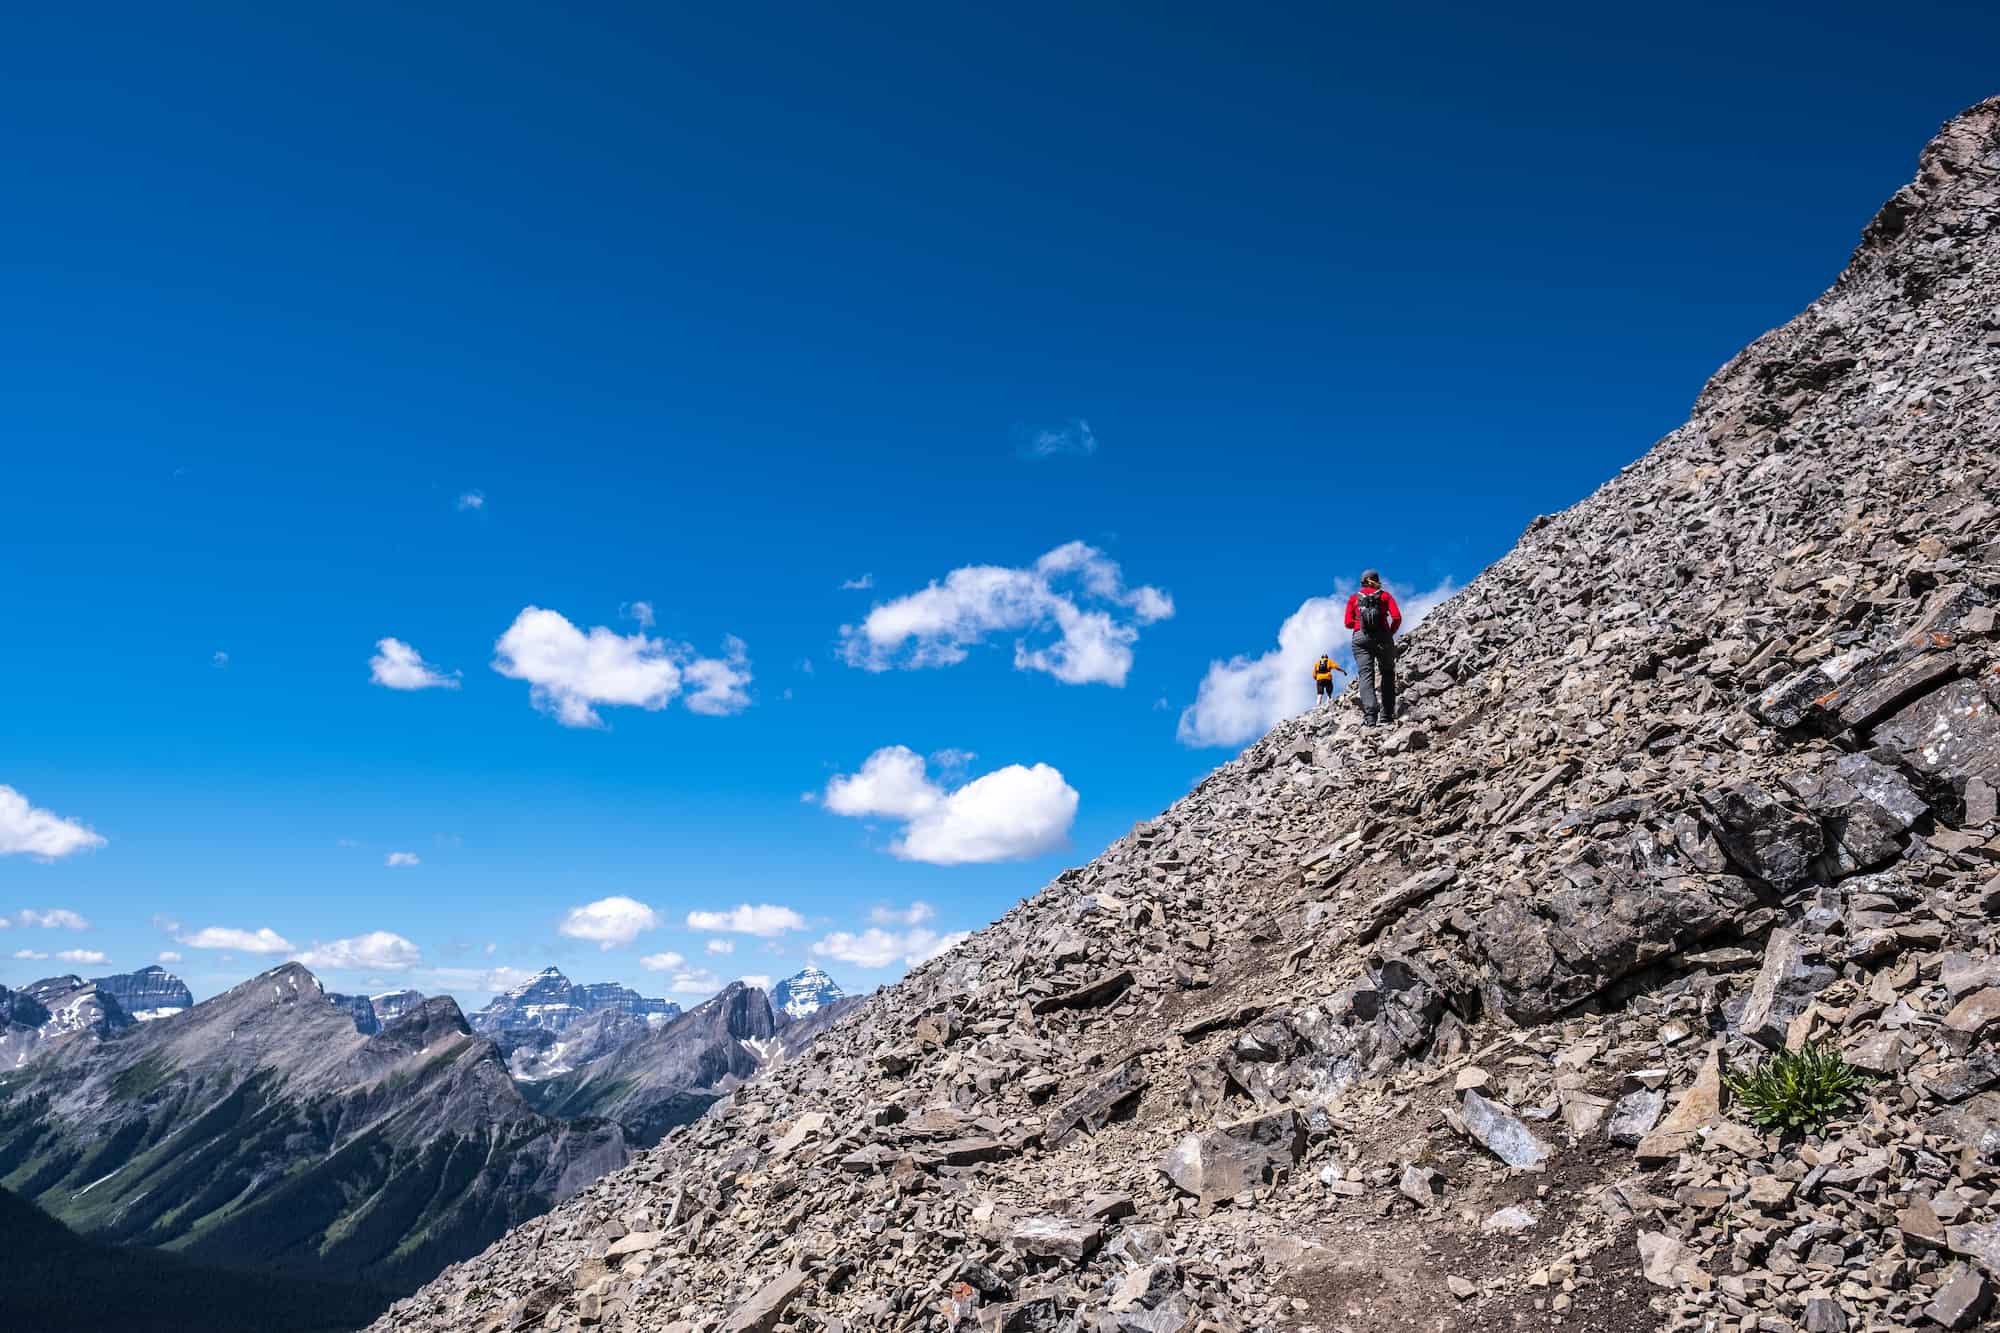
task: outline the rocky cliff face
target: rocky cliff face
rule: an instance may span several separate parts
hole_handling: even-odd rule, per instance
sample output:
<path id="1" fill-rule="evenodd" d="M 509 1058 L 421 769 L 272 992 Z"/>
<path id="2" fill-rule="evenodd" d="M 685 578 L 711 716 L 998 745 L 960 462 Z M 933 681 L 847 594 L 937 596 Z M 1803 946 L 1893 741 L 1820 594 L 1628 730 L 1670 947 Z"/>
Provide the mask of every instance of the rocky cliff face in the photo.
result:
<path id="1" fill-rule="evenodd" d="M 492 1042 L 474 1035 L 450 998 L 426 1001 L 371 1038 L 357 1031 L 352 1010 L 330 1002 L 309 972 L 290 963 L 190 1009 L 97 1040 L 52 1042 L 18 1069 L 0 1073 L 0 1183 L 93 1239 L 171 1248 L 195 1262 L 406 1288 L 626 1160 L 623 1134 L 606 1122 L 559 1123 L 537 1113 L 521 1098 Z"/>
<path id="2" fill-rule="evenodd" d="M 157 965 L 149 965 L 131 973 L 94 978 L 91 983 L 102 993 L 112 997 L 137 1021 L 150 1021 L 191 1007 L 194 1002 L 193 995 L 182 980 Z"/>
<path id="3" fill-rule="evenodd" d="M 510 1028 L 496 1038 L 507 1058 L 510 1071 L 522 1083 L 540 1082 L 564 1075 L 609 1056 L 659 1027 L 652 1017 L 632 1014 L 619 1009 L 608 1009 L 568 1021 L 559 1033 L 538 1028 Z"/>
<path id="4" fill-rule="evenodd" d="M 764 991 L 737 982 L 707 1002 L 665 1024 L 614 1047 L 600 1057 L 530 1087 L 529 1094 L 536 1105 L 551 1115 L 601 1117 L 617 1121 L 634 1144 L 652 1144 L 671 1128 L 694 1119 L 757 1071 L 779 1051 L 778 1020 Z"/>
<path id="5" fill-rule="evenodd" d="M 1573 510 L 1532 521 L 1517 547 L 1411 634 L 1403 659 L 1408 715 L 1398 730 L 1364 730 L 1348 702 L 1284 723 L 1177 803 L 961 946 L 844 1014 L 816 1043 L 612 1175 L 396 1305 L 378 1329 L 824 1330 L 1842 1329 L 1970 1326 L 1990 1306 L 2000 1259 L 2000 1054 L 1996 789 L 2000 774 L 2000 99 L 1948 124 L 1826 296 L 1729 362 L 1698 396 L 1692 419 Z M 1876 1076 L 1853 1107 L 1809 1139 L 1759 1131 L 1722 1080 L 1780 1046 L 1824 1042 Z"/>
<path id="6" fill-rule="evenodd" d="M 426 1002 L 426 997 L 419 991 L 408 989 L 371 996 L 328 993 L 326 998 L 332 1003 L 350 1012 L 358 1032 L 365 1036 L 372 1036 L 410 1011 Z"/>

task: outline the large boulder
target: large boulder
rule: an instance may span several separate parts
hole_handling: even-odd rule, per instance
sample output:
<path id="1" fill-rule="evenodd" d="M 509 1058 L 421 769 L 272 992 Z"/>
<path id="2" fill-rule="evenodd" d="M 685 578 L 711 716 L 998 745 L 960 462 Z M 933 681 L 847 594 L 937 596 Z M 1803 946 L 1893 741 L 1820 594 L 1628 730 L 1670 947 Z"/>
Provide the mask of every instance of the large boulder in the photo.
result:
<path id="1" fill-rule="evenodd" d="M 1565 882 L 1549 893 L 1504 893 L 1476 917 L 1472 939 L 1484 965 L 1480 986 L 1488 1005 L 1516 1023 L 1540 1023 L 1585 1001 L 1623 977 L 1723 929 L 1755 902 L 1755 894 L 1739 878 L 1680 873 L 1671 865 L 1640 871 L 1581 863 L 1565 868 Z"/>
<path id="2" fill-rule="evenodd" d="M 1752 782 L 1736 782 L 1699 793 L 1699 802 L 1716 836 L 1729 858 L 1747 874 L 1786 892 L 1808 882 L 1826 841 L 1819 818 L 1785 802 Z"/>
<path id="3" fill-rule="evenodd" d="M 1164 1157 L 1160 1168 L 1177 1187 L 1208 1205 L 1227 1200 L 1266 1181 L 1275 1169 L 1289 1169 L 1306 1153 L 1306 1132 L 1303 1120 L 1295 1111 L 1285 1110 L 1236 1122 L 1205 1133 L 1189 1134 Z"/>
<path id="4" fill-rule="evenodd" d="M 1809 961 L 1809 939 L 1793 928 L 1773 928 L 1767 939 L 1764 960 L 1735 1020 L 1739 1032 L 1771 1048 L 1783 1047 L 1790 1024 L 1837 975 L 1832 968 Z"/>
<path id="5" fill-rule="evenodd" d="M 1262 1106 L 1290 1100 L 1326 1104 L 1357 1079 L 1377 1074 L 1428 1047 L 1447 1006 L 1443 987 L 1430 973 L 1405 959 L 1392 957 L 1375 964 L 1360 984 L 1325 1001 L 1266 1018 L 1246 1028 L 1218 1063 L 1217 1094 L 1233 1085 Z"/>
<path id="6" fill-rule="evenodd" d="M 1968 785 L 1976 778 L 1989 787 L 2000 786 L 2000 709 L 1978 682 L 1959 679 L 1910 703 L 1873 731 L 1873 742 L 1894 752 L 1905 766 L 1931 779 L 1936 787 L 1932 798 L 1949 796 L 1953 815 L 1961 814 Z"/>
<path id="7" fill-rule="evenodd" d="M 1804 804 L 1808 811 L 1823 821 L 1825 840 L 1815 868 L 1820 877 L 1831 880 L 1880 866 L 1895 859 L 1902 850 L 1904 836 L 1930 809 L 1914 787 L 1900 772 L 1867 753 L 1846 754 L 1823 768 L 1789 775 L 1783 783 Z"/>

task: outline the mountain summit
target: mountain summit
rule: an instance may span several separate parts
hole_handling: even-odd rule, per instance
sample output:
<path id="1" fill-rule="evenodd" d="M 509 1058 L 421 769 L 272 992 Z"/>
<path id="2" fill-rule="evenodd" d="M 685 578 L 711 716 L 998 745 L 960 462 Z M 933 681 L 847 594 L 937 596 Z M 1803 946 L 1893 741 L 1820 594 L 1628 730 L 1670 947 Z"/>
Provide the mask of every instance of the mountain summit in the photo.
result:
<path id="1" fill-rule="evenodd" d="M 1874 221 L 1833 289 L 1719 370 L 1682 426 L 1572 510 L 1531 521 L 1517 546 L 1411 633 L 1401 655 L 1407 713 L 1396 728 L 1364 728 L 1350 700 L 1284 722 L 1173 805 L 955 949 L 844 1012 L 816 1042 L 636 1159 L 393 1308 L 381 1331 L 525 1327 L 1173 1330 L 1966 1328 L 1993 1304 L 1999 1273 L 1999 909 L 2000 647 L 2000 98 L 1952 120 Z M 1810 1136 L 1785 1132 L 1735 1091 L 1780 1051 L 1809 1048 L 1856 1076 Z"/>
<path id="2" fill-rule="evenodd" d="M 772 1007 L 792 1019 L 804 1019 L 847 995 L 828 974 L 816 966 L 809 964 L 795 974 L 777 983 L 770 992 Z"/>

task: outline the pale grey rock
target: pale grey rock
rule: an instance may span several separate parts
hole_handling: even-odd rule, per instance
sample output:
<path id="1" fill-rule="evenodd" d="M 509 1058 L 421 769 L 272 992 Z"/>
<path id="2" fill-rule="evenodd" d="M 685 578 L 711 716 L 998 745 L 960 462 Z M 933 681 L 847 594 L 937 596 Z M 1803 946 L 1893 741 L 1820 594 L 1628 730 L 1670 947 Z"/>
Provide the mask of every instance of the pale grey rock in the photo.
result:
<path id="1" fill-rule="evenodd" d="M 1461 1111 L 1468 1133 L 1496 1156 L 1509 1165 L 1523 1170 L 1541 1170 L 1552 1150 L 1549 1146 L 1535 1137 L 1522 1122 L 1502 1105 L 1488 1100 L 1475 1091 L 1467 1090 L 1463 1095 Z"/>

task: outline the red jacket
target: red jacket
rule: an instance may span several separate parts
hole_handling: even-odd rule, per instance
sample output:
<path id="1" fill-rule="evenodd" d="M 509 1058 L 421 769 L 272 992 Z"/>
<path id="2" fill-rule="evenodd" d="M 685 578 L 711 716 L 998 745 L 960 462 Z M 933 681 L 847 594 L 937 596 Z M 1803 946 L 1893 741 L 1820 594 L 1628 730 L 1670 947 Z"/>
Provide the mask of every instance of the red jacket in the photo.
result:
<path id="1" fill-rule="evenodd" d="M 1385 589 L 1380 589 L 1379 595 L 1389 618 L 1388 623 L 1389 634 L 1392 636 L 1400 630 L 1402 615 L 1392 595 Z M 1347 628 L 1358 632 L 1360 628 L 1358 621 L 1358 593 L 1350 596 L 1345 610 L 1345 624 Z"/>

